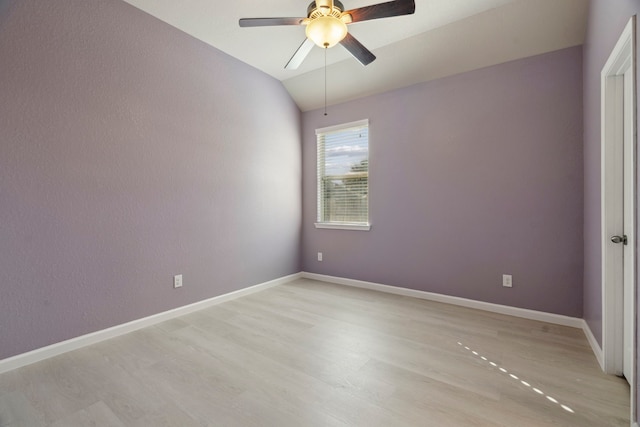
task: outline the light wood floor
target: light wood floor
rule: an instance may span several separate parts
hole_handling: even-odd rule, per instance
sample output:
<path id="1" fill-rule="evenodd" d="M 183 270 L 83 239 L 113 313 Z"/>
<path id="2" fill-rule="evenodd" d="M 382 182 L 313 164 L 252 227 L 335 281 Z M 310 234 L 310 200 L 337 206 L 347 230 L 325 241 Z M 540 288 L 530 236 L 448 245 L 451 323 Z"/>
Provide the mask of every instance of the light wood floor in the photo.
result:
<path id="1" fill-rule="evenodd" d="M 629 426 L 629 388 L 624 380 L 602 374 L 581 330 L 515 318 L 431 302 L 307 280 L 299 280 L 61 356 L 0 375 L 0 425 L 33 427 L 114 426 L 438 426 Z"/>

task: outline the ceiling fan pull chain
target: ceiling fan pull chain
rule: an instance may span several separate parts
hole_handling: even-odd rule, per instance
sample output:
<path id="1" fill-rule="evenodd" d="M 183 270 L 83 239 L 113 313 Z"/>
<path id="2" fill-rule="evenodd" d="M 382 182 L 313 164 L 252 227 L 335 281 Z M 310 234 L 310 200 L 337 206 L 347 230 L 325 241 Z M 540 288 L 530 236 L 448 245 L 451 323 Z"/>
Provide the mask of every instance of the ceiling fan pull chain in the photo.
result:
<path id="1" fill-rule="evenodd" d="M 324 51 L 325 55 L 325 81 L 325 95 L 324 116 L 327 116 L 327 53 L 328 47 L 325 47 Z"/>

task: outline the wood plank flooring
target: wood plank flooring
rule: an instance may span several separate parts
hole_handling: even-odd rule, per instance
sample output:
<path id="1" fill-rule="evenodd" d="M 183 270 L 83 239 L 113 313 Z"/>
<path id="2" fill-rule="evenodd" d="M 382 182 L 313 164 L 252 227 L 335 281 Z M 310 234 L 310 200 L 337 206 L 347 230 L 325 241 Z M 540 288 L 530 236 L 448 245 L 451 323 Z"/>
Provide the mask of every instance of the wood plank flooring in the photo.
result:
<path id="1" fill-rule="evenodd" d="M 629 388 L 624 379 L 603 375 L 581 330 L 416 299 L 301 279 L 26 367 L 0 375 L 0 427 L 149 426 L 388 426 L 629 426 Z"/>

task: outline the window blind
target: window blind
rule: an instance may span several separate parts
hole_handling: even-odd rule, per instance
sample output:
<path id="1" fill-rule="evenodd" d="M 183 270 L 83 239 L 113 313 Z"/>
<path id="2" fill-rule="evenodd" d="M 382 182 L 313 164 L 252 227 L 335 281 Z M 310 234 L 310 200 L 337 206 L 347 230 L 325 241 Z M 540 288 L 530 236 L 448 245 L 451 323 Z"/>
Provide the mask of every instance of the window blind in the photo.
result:
<path id="1" fill-rule="evenodd" d="M 320 223 L 353 224 L 369 224 L 369 145 L 368 120 L 356 122 L 316 130 L 318 157 L 317 171 L 318 199 L 317 203 L 318 209 L 317 218 Z"/>

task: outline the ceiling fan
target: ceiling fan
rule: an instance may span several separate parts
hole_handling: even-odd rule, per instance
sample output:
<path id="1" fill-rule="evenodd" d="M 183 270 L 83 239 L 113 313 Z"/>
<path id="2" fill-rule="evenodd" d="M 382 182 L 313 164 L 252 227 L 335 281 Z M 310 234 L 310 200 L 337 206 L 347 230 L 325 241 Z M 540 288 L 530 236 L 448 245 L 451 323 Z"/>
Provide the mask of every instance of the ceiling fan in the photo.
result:
<path id="1" fill-rule="evenodd" d="M 315 44 L 322 48 L 329 48 L 339 43 L 343 46 L 363 65 L 367 65 L 376 59 L 375 55 L 365 47 L 348 32 L 347 24 L 388 17 L 413 14 L 415 10 L 415 0 L 396 0 L 346 11 L 342 3 L 337 0 L 315 0 L 308 6 L 306 18 L 244 18 L 239 20 L 240 27 L 251 27 L 289 25 L 306 25 L 306 38 L 286 65 L 285 69 L 296 69 L 300 66 Z"/>

